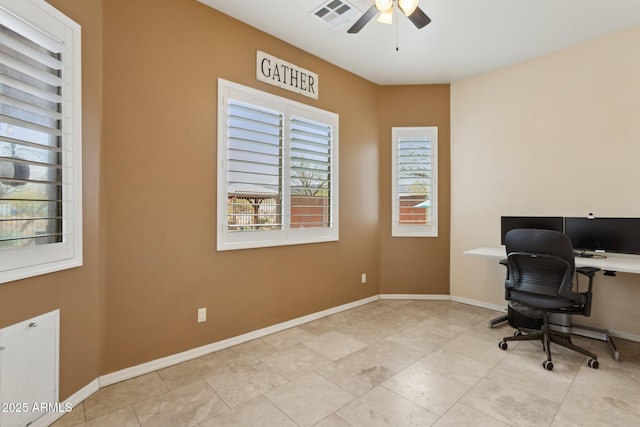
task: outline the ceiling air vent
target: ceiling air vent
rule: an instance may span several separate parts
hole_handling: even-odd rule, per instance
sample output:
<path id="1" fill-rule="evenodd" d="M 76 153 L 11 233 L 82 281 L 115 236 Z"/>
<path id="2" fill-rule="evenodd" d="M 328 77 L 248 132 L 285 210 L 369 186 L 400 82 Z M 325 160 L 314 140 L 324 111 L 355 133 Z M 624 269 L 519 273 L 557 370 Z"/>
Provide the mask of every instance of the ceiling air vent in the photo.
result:
<path id="1" fill-rule="evenodd" d="M 315 16 L 333 28 L 336 29 L 348 22 L 360 13 L 355 7 L 346 1 L 342 0 L 329 0 L 312 12 Z"/>

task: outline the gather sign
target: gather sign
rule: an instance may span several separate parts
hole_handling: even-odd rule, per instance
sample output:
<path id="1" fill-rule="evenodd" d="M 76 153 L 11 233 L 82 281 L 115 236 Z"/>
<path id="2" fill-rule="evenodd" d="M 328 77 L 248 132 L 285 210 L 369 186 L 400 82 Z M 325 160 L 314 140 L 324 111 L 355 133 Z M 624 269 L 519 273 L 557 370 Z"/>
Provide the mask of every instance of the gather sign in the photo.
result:
<path id="1" fill-rule="evenodd" d="M 319 84 L 318 75 L 305 69 L 260 51 L 257 51 L 256 71 L 258 80 L 284 89 L 316 99 L 318 99 L 318 90 Z"/>

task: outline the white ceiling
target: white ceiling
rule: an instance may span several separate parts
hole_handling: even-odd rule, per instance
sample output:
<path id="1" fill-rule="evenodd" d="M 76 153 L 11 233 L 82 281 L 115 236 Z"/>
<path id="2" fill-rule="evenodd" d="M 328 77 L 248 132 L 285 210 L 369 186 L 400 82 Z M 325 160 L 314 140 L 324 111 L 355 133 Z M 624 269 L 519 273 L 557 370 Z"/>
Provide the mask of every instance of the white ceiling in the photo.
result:
<path id="1" fill-rule="evenodd" d="M 420 31 L 403 15 L 394 11 L 394 25 L 384 25 L 373 19 L 357 34 L 348 34 L 347 30 L 358 18 L 360 14 L 335 31 L 312 13 L 327 0 L 197 0 L 222 12 L 375 83 L 384 85 L 449 83 L 561 49 L 612 33 L 640 25 L 640 0 L 420 0 L 420 7 L 433 21 Z M 346 0 L 362 12 L 373 4 L 373 0 Z M 640 54 L 640 46 L 638 51 L 628 53 L 634 56 Z M 396 33 L 398 48 L 396 52 Z"/>

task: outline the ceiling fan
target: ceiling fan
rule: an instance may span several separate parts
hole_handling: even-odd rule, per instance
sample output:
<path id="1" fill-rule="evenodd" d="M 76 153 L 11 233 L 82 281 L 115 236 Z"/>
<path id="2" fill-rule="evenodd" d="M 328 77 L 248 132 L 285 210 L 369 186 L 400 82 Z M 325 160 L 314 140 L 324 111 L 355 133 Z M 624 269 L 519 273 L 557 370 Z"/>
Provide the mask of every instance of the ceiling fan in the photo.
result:
<path id="1" fill-rule="evenodd" d="M 392 24 L 393 7 L 395 3 L 409 19 L 418 29 L 422 28 L 432 21 L 418 6 L 418 0 L 375 0 L 374 4 L 346 31 L 351 34 L 358 33 L 376 14 L 381 13 L 376 21 L 387 24 Z"/>

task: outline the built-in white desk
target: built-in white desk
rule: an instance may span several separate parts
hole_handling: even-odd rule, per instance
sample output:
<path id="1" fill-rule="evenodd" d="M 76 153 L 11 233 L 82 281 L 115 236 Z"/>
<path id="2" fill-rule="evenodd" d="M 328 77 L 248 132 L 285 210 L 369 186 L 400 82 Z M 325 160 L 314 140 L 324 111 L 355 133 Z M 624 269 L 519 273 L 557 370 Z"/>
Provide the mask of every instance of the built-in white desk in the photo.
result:
<path id="1" fill-rule="evenodd" d="M 640 256 L 634 255 L 626 255 L 607 253 L 597 253 L 592 257 L 585 257 L 575 256 L 575 264 L 578 268 L 586 266 L 599 268 L 605 272 L 622 272 L 627 273 L 640 274 Z M 467 255 L 472 255 L 495 258 L 506 258 L 506 251 L 504 246 L 497 246 L 493 247 L 484 247 L 470 250 L 463 252 Z"/>
<path id="2" fill-rule="evenodd" d="M 591 257 L 585 257 L 575 256 L 575 263 L 576 267 L 593 267 L 600 268 L 607 275 L 615 275 L 615 272 L 620 272 L 636 274 L 640 274 L 640 256 L 605 253 L 598 253 Z M 571 325 L 571 333 L 608 342 L 615 360 L 619 360 L 619 353 L 607 330 L 598 329 L 579 325 Z M 507 256 L 505 246 L 496 246 L 492 247 L 483 247 L 465 251 L 464 254 L 499 259 L 506 259 Z M 490 322 L 490 327 L 507 320 L 505 315 Z"/>

